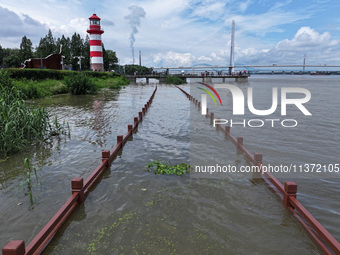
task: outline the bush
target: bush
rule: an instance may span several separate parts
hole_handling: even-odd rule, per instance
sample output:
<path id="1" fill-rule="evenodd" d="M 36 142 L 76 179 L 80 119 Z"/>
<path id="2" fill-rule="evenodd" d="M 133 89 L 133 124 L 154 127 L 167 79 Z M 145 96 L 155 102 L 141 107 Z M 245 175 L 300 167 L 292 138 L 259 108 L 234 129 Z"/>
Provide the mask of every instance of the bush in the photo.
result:
<path id="1" fill-rule="evenodd" d="M 74 95 L 88 94 L 92 94 L 96 92 L 98 89 L 93 80 L 86 75 L 82 73 L 78 73 L 69 77 L 65 77 L 65 82 L 69 92 Z"/>
<path id="2" fill-rule="evenodd" d="M 68 89 L 66 85 L 64 83 L 60 82 L 56 82 L 55 84 L 54 82 L 54 85 L 50 87 L 50 92 L 53 94 L 51 95 L 64 94 L 68 93 Z"/>
<path id="3" fill-rule="evenodd" d="M 186 81 L 176 76 L 166 76 L 166 78 L 165 83 L 168 84 L 172 84 L 176 85 L 185 84 L 186 82 Z"/>

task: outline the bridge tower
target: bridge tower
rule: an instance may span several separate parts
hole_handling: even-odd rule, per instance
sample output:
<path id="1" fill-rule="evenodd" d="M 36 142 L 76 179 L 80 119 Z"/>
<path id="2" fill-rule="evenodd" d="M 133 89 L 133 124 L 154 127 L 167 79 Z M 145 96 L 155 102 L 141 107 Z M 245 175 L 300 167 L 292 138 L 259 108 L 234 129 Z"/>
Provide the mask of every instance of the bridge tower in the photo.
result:
<path id="1" fill-rule="evenodd" d="M 100 20 L 102 20 L 95 14 L 94 14 L 89 18 L 90 22 L 90 26 L 88 30 L 87 31 L 90 35 L 90 69 L 94 71 L 104 71 L 103 57 L 102 50 L 102 45 L 101 36 L 104 32 L 101 28 L 100 24 Z"/>
<path id="2" fill-rule="evenodd" d="M 233 19 L 232 24 L 231 41 L 230 58 L 229 70 L 229 74 L 231 74 L 234 70 L 234 50 L 235 34 L 235 22 Z"/>

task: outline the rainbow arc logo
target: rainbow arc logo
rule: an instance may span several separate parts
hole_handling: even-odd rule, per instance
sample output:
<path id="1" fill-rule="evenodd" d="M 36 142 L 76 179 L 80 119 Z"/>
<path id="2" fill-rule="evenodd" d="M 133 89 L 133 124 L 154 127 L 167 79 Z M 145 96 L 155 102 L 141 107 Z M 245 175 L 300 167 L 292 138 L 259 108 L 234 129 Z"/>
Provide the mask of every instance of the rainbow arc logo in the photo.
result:
<path id="1" fill-rule="evenodd" d="M 202 114 L 205 115 L 206 115 L 207 101 L 206 95 L 202 94 Z M 222 107 L 222 102 L 220 97 L 216 90 L 211 86 L 207 84 L 199 82 L 199 84 L 201 84 L 205 86 L 211 90 L 217 97 Z M 217 104 L 217 103 L 213 95 L 209 90 L 200 87 L 196 87 L 201 90 L 202 90 L 208 94 L 212 99 L 214 102 L 216 106 Z"/>

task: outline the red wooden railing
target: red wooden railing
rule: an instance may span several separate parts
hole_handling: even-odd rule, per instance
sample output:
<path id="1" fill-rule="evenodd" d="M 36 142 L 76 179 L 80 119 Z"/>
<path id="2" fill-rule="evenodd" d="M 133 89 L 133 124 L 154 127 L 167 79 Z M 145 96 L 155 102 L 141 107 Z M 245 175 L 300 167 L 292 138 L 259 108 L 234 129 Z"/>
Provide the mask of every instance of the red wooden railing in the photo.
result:
<path id="1" fill-rule="evenodd" d="M 288 181 L 283 184 L 276 179 L 270 172 L 261 172 L 262 166 L 262 153 L 257 153 L 251 154 L 245 147 L 243 144 L 243 137 L 233 137 L 230 132 L 230 126 L 224 126 L 216 124 L 216 128 L 222 130 L 225 134 L 245 156 L 253 165 L 258 167 L 259 171 L 259 174 L 279 196 L 283 201 L 283 205 L 292 212 L 320 247 L 326 254 L 333 254 L 340 255 L 340 244 L 308 211 L 297 199 L 297 184 L 294 182 Z M 186 95 L 189 100 L 194 101 L 192 102 L 200 108 L 201 103 L 188 93 L 181 88 L 177 87 L 179 89 Z M 211 123 L 214 119 L 214 114 L 207 109 L 207 116 L 210 117 Z"/>

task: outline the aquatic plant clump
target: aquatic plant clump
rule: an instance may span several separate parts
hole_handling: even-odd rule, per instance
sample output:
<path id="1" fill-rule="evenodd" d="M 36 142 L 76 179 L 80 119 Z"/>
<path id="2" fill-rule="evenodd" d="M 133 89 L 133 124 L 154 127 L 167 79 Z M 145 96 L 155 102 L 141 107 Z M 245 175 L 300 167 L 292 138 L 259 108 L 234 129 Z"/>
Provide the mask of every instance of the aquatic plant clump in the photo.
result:
<path id="1" fill-rule="evenodd" d="M 180 164 L 177 164 L 172 166 L 170 165 L 170 161 L 168 162 L 163 163 L 159 160 L 158 160 L 148 163 L 147 166 L 146 165 L 148 171 L 153 171 L 154 169 L 154 174 L 165 174 L 169 175 L 172 174 L 181 176 L 186 173 L 188 173 L 190 172 L 190 168 L 191 166 L 184 163 Z"/>
<path id="2" fill-rule="evenodd" d="M 9 154 L 20 150 L 28 144 L 32 139 L 43 138 L 50 125 L 49 124 L 49 116 L 45 109 L 43 108 L 28 107 L 21 92 L 14 87 L 5 87 L 1 86 L 0 89 L 0 156 L 6 157 Z"/>
<path id="3" fill-rule="evenodd" d="M 38 184 L 38 177 L 37 172 L 35 167 L 31 167 L 30 162 L 28 158 L 25 158 L 24 163 L 26 170 L 27 168 L 26 175 L 27 176 L 26 180 L 22 181 L 19 186 L 18 189 L 19 190 L 22 186 L 26 184 L 27 186 L 27 192 L 29 196 L 29 200 L 31 205 L 33 205 L 34 201 L 32 190 L 32 180 L 31 182 L 32 170 L 33 172 L 35 177 Z"/>

